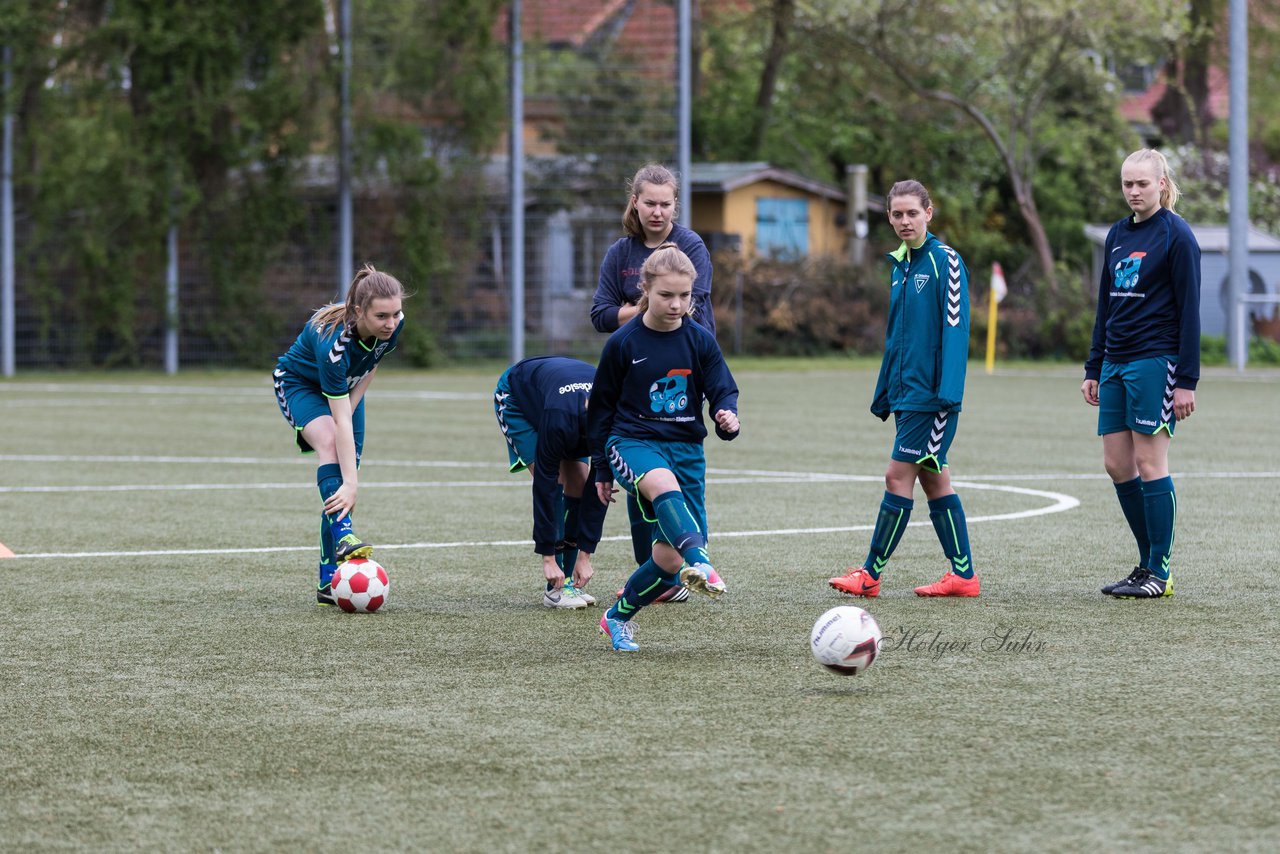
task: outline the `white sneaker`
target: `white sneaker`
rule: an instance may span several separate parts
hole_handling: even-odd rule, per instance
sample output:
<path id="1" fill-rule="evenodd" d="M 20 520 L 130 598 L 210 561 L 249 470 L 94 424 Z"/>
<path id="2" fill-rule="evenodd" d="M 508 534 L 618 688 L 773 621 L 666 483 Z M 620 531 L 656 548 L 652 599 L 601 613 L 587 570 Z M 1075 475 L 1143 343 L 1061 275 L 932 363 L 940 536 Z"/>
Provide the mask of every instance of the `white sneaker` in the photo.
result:
<path id="1" fill-rule="evenodd" d="M 571 595 L 572 585 L 566 585 L 561 589 L 545 590 L 542 603 L 544 607 L 555 609 L 582 609 L 587 607 L 588 603 L 578 595 Z"/>
<path id="2" fill-rule="evenodd" d="M 565 595 L 579 598 L 588 606 L 593 606 L 597 603 L 595 597 L 588 593 L 582 588 L 576 586 L 570 578 L 566 578 L 563 584 L 562 590 Z"/>

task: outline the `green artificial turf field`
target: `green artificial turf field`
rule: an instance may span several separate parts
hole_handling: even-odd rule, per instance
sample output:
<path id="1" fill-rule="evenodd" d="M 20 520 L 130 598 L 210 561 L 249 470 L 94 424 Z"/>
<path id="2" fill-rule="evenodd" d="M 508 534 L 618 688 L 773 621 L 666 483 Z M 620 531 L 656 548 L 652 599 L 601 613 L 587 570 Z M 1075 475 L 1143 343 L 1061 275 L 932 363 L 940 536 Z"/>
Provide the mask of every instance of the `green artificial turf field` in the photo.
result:
<path id="1" fill-rule="evenodd" d="M 557 613 L 541 607 L 540 560 L 531 552 L 528 477 L 508 475 L 490 398 L 499 371 L 385 372 L 372 386 L 357 525 L 393 578 L 389 603 L 379 615 L 347 615 L 313 604 L 317 517 L 313 462 L 296 455 L 265 373 L 41 375 L 0 383 L 0 541 L 18 556 L 1 561 L 0 658 L 0 850 L 880 851 L 1273 851 L 1280 837 L 1280 696 L 1280 547 L 1280 373 L 1208 372 L 1170 454 L 1179 500 L 1173 599 L 1124 603 L 1098 594 L 1099 585 L 1125 575 L 1138 557 L 1102 465 L 1094 411 L 1081 401 L 1077 369 L 972 370 L 951 463 L 984 589 L 979 600 L 924 600 L 911 593 L 946 569 L 922 496 L 877 600 L 858 602 L 830 591 L 825 580 L 865 557 L 893 429 L 867 414 L 874 364 L 730 362 L 741 388 L 742 438 L 707 442 L 712 555 L 730 591 L 720 600 L 650 607 L 637 620 L 638 655 L 615 654 L 596 630 L 601 608 Z M 847 679 L 819 669 L 806 648 L 813 620 L 835 604 L 864 604 L 890 641 L 866 675 Z M 624 508 L 611 511 L 590 589 L 606 606 L 631 569 Z"/>

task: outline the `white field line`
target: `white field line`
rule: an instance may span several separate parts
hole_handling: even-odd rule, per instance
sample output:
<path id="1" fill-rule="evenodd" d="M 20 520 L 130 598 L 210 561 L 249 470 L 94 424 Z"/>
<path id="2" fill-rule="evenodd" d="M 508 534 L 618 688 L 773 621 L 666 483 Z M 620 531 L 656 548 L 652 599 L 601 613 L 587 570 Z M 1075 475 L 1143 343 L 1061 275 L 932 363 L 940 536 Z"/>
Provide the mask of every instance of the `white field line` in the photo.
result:
<path id="1" fill-rule="evenodd" d="M 242 387 L 143 385 L 131 385 L 107 383 L 46 383 L 0 382 L 0 391 L 45 393 L 50 394 L 85 394 L 91 397 L 82 403 L 91 404 L 97 395 L 116 394 L 167 397 L 187 396 L 224 398 L 233 397 L 272 398 L 273 394 L 271 383 L 267 380 L 261 387 L 253 388 Z M 377 398 L 420 400 L 492 400 L 492 392 L 411 391 L 391 389 L 378 389 Z"/>
<path id="2" fill-rule="evenodd" d="M 986 516 L 974 516 L 967 518 L 970 523 L 1019 519 L 1069 510 L 1079 505 L 1079 500 L 1071 496 L 1045 491 L 995 485 L 968 484 L 968 488 L 1010 492 L 1049 499 L 1051 503 L 1046 506 L 1018 512 Z M 223 549 L 144 550 L 103 552 L 56 552 L 15 555 L 15 559 L 88 558 L 117 557 L 219 555 L 243 553 L 244 549 Z M 528 540 L 486 540 L 488 541 L 426 542 L 378 545 L 379 550 L 412 550 L 476 547 L 507 547 L 528 546 Z M 730 538 L 852 532 L 872 529 L 871 525 L 733 531 L 717 532 L 715 536 Z M 708 482 L 764 483 L 791 482 L 833 482 L 828 476 L 804 477 L 803 473 L 787 473 L 782 478 L 768 477 L 753 479 L 727 479 L 721 482 L 713 479 Z M 314 550 L 314 545 L 304 546 L 255 548 L 254 553 L 276 553 Z M 879 477 L 863 476 L 844 476 L 840 480 L 878 481 Z M 630 535 L 605 537 L 606 541 L 629 541 Z M 495 481 L 489 485 L 512 485 L 512 481 Z M 216 485 L 220 488 L 245 488 L 241 485 Z M 524 485 L 523 480 L 517 480 L 514 485 Z M 911 525 L 932 524 L 924 522 L 915 522 Z M 416 488 L 424 484 L 405 484 Z M 295 484 L 289 484 L 283 488 L 296 488 Z M 183 488 L 197 488 L 196 484 Z M 473 481 L 461 485 L 474 485 Z"/>
<path id="3" fill-rule="evenodd" d="M 1100 479 L 1106 475 L 1094 475 L 1043 473 L 1030 475 L 980 475 L 953 482 L 962 489 L 998 491 L 1047 499 L 1050 503 L 1041 507 L 1001 514 L 968 517 L 969 523 L 978 523 L 1017 520 L 1066 511 L 1079 506 L 1079 499 L 1062 493 L 977 481 L 998 480 L 1069 480 Z M 708 484 L 880 482 L 881 476 L 779 471 L 709 469 L 710 473 L 729 476 L 709 477 Z M 0 487 L 0 492 L 70 492 L 262 489 L 313 489 L 309 484 L 285 483 L 207 484 L 90 486 L 82 485 L 59 487 L 42 486 Z M 13 556 L 30 559 L 113 557 L 219 555 L 243 553 L 243 548 L 231 549 L 197 549 L 31 553 Z M 529 483 L 521 477 L 496 481 L 437 481 L 370 483 L 375 488 L 409 488 L 524 487 Z M 770 529 L 716 532 L 716 536 L 725 538 L 857 532 L 871 530 L 873 525 Z M 379 544 L 379 550 L 431 549 L 527 546 L 529 540 L 476 540 L 472 541 Z M 1206 472 L 1174 476 L 1199 479 L 1228 479 L 1245 477 L 1280 478 L 1280 472 Z M 254 548 L 254 553 L 276 553 L 310 551 L 316 546 Z M 442 466 L 488 468 L 489 464 L 439 462 Z M 629 535 L 603 538 L 607 541 L 629 541 Z M 922 526 L 931 522 L 917 521 L 909 525 Z"/>

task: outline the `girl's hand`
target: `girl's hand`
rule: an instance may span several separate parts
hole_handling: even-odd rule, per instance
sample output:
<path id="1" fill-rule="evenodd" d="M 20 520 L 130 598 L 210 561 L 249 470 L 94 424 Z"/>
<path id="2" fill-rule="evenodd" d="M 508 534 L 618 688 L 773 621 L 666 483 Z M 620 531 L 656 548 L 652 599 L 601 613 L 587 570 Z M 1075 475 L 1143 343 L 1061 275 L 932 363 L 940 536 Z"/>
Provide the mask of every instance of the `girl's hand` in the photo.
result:
<path id="1" fill-rule="evenodd" d="M 714 418 L 719 427 L 726 433 L 737 433 L 740 429 L 740 423 L 736 414 L 729 410 L 720 410 L 715 413 Z"/>
<path id="2" fill-rule="evenodd" d="M 323 509 L 326 515 L 336 515 L 334 521 L 339 521 L 353 511 L 356 503 L 357 495 L 357 485 L 349 482 L 344 482 L 335 493 L 325 501 Z"/>
<path id="3" fill-rule="evenodd" d="M 615 502 L 613 495 L 617 490 L 613 487 L 613 480 L 605 481 L 596 480 L 595 485 L 598 499 L 601 504 L 607 505 Z"/>
<path id="4" fill-rule="evenodd" d="M 1099 384 L 1097 380 L 1085 379 L 1081 387 L 1081 391 L 1086 403 L 1093 406 L 1099 406 L 1099 396 L 1098 394 Z"/>

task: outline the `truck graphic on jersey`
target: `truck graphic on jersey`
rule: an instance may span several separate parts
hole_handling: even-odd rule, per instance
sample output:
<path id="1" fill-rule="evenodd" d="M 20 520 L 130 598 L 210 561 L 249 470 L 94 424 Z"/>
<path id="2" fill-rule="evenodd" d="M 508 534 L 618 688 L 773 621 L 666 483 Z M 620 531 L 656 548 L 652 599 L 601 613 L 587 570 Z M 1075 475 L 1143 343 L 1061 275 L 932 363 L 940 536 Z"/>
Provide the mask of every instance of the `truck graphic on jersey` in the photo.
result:
<path id="1" fill-rule="evenodd" d="M 658 413 L 665 412 L 669 414 L 686 409 L 689 402 L 687 390 L 688 386 L 687 376 L 692 373 L 692 369 L 671 369 L 666 376 L 659 379 L 652 384 L 649 389 L 650 405 L 653 412 Z"/>
<path id="2" fill-rule="evenodd" d="M 1145 256 L 1146 252 L 1133 252 L 1132 254 L 1118 262 L 1115 266 L 1113 277 L 1114 286 L 1124 290 L 1133 290 L 1137 284 L 1142 260 Z"/>

